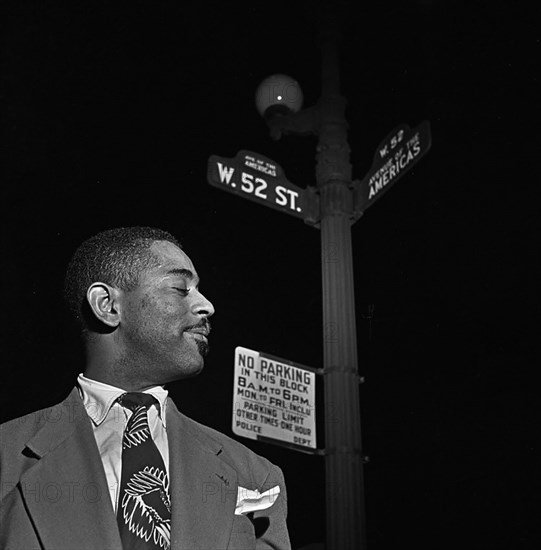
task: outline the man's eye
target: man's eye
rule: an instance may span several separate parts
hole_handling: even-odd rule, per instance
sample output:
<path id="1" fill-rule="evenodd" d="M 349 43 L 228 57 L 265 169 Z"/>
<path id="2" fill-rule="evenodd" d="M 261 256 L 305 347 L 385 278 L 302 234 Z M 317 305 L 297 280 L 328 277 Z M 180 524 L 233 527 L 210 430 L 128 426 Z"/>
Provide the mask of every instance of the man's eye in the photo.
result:
<path id="1" fill-rule="evenodd" d="M 190 289 L 184 288 L 173 287 L 174 289 L 178 291 L 185 296 L 190 292 Z"/>

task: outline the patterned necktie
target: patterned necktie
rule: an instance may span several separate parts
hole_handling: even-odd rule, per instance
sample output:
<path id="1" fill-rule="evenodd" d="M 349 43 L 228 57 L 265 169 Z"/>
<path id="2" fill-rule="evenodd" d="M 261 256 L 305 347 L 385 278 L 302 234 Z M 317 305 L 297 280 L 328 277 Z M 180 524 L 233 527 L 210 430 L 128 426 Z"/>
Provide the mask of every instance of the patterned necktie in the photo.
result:
<path id="1" fill-rule="evenodd" d="M 117 520 L 124 550 L 170 550 L 171 510 L 169 491 L 169 482 L 163 459 L 151 436 L 147 414 L 149 407 L 158 401 L 151 395 L 143 393 L 125 393 L 118 399 L 121 405 L 133 411 L 123 435 L 121 481 L 117 515 Z"/>

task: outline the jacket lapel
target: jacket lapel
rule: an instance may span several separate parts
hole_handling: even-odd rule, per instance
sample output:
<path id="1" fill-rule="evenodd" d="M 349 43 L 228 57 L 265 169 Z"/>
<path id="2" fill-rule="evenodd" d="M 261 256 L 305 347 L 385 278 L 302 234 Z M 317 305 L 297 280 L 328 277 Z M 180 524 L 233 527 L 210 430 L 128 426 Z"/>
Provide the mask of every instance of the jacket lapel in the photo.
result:
<path id="1" fill-rule="evenodd" d="M 171 550 L 227 548 L 231 534 L 238 489 L 237 472 L 220 458 L 221 445 L 196 428 L 196 424 L 188 420 L 178 412 L 173 402 L 169 398 L 167 410 L 167 424 L 169 447 L 169 464 L 171 488 L 172 512 Z"/>
<path id="2" fill-rule="evenodd" d="M 40 459 L 21 478 L 21 492 L 44 548 L 93 550 L 100 548 L 111 550 L 122 550 L 119 534 L 102 464 L 90 422 L 76 388 L 72 392 L 64 402 L 45 412 L 50 413 L 39 431 L 27 444 L 27 451 Z"/>

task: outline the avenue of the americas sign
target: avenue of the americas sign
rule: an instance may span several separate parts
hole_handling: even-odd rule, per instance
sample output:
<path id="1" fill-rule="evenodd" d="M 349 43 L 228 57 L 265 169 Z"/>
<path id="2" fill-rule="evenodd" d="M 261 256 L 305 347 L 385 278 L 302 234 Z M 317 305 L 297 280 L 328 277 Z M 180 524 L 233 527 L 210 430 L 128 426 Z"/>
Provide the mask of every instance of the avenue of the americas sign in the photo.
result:
<path id="1" fill-rule="evenodd" d="M 238 346 L 235 350 L 233 407 L 232 429 L 235 434 L 243 437 L 277 443 L 299 448 L 316 449 L 315 370 L 290 361 Z"/>
<path id="2" fill-rule="evenodd" d="M 412 130 L 406 125 L 401 125 L 394 129 L 380 144 L 376 150 L 372 166 L 366 176 L 359 182 L 354 182 L 354 188 L 356 192 L 356 210 L 363 211 L 369 207 L 387 191 L 429 151 L 431 144 L 430 126 L 428 121 L 424 121 Z"/>
<path id="3" fill-rule="evenodd" d="M 281 167 L 273 161 L 257 153 L 243 150 L 238 152 L 236 157 L 232 159 L 211 155 L 208 160 L 207 177 L 208 183 L 215 187 L 244 197 L 248 199 L 303 219 L 305 215 L 304 190 L 296 186 L 287 180 Z"/>

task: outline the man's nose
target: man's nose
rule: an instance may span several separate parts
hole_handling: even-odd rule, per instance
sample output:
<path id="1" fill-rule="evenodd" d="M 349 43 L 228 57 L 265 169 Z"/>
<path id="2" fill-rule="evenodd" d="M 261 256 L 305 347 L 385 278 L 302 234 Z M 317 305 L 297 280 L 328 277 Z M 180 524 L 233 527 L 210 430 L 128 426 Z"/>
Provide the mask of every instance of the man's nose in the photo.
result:
<path id="1" fill-rule="evenodd" d="M 215 311 L 212 303 L 202 294 L 198 291 L 196 291 L 196 296 L 194 296 L 194 301 L 192 309 L 192 312 L 197 315 L 209 317 L 213 315 Z"/>

